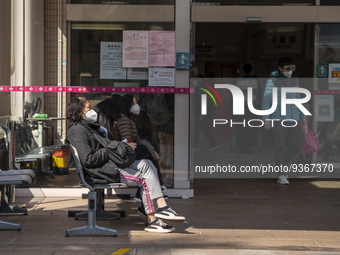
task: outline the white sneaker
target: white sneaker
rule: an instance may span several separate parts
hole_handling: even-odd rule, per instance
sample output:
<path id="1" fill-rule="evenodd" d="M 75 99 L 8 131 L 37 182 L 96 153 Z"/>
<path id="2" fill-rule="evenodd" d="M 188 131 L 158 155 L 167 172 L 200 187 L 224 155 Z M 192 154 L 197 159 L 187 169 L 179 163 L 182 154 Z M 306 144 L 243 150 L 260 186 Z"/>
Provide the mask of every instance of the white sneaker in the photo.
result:
<path id="1" fill-rule="evenodd" d="M 183 222 L 187 219 L 183 216 L 181 216 L 176 213 L 171 207 L 167 206 L 163 208 L 158 208 L 154 216 L 159 219 L 173 221 L 179 222 Z"/>
<path id="2" fill-rule="evenodd" d="M 148 223 L 144 229 L 144 230 L 148 232 L 165 233 L 169 233 L 174 231 L 175 229 L 175 228 L 163 222 L 162 220 L 158 219 L 151 223 Z"/>
<path id="3" fill-rule="evenodd" d="M 290 183 L 287 178 L 287 176 L 283 175 L 282 175 L 278 177 L 277 182 L 278 183 L 282 185 L 286 185 L 290 184 Z"/>

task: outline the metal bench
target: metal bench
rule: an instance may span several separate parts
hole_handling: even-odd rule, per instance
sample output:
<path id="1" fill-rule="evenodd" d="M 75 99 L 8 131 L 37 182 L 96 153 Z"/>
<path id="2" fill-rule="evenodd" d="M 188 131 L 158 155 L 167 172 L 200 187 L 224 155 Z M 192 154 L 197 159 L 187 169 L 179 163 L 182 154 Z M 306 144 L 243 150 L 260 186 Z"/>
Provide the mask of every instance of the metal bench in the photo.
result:
<path id="1" fill-rule="evenodd" d="M 0 213 L 22 213 L 27 216 L 27 208 L 21 208 L 14 206 L 10 204 L 10 198 L 14 196 L 15 189 L 15 185 L 30 184 L 35 175 L 34 171 L 30 169 L 23 170 L 8 170 L 0 171 L 0 184 L 1 200 Z M 0 229 L 8 229 L 20 230 L 21 226 L 18 224 L 2 221 L 0 221 Z"/>
<path id="2" fill-rule="evenodd" d="M 78 153 L 75 147 L 70 145 L 73 156 L 78 174 L 80 178 L 81 185 L 89 189 L 88 196 L 88 209 L 86 213 L 87 219 L 87 225 L 80 227 L 75 228 L 66 230 L 66 236 L 78 235 L 103 236 L 117 236 L 117 230 L 98 226 L 96 223 L 97 213 L 100 208 L 96 208 L 99 206 L 98 199 L 102 198 L 102 193 L 104 189 L 117 188 L 127 188 L 128 186 L 123 183 L 115 183 L 95 185 L 91 185 L 87 182 L 86 182 L 82 165 L 80 161 Z M 102 211 L 101 213 L 113 215 L 111 214 L 116 212 L 110 212 Z M 116 213 L 115 218 L 119 219 L 120 217 L 119 213 Z"/>
<path id="3" fill-rule="evenodd" d="M 37 172 L 41 172 L 45 167 L 46 161 L 50 160 L 51 156 L 51 151 L 46 151 L 46 149 L 40 148 L 38 149 L 30 131 L 26 125 L 27 124 L 11 122 L 8 123 L 8 127 L 0 126 L 4 135 L 5 143 L 8 150 L 10 154 L 10 161 L 13 161 L 16 169 L 20 169 L 22 164 L 29 162 L 37 162 L 38 167 Z M 13 162 L 9 162 L 11 166 Z"/>

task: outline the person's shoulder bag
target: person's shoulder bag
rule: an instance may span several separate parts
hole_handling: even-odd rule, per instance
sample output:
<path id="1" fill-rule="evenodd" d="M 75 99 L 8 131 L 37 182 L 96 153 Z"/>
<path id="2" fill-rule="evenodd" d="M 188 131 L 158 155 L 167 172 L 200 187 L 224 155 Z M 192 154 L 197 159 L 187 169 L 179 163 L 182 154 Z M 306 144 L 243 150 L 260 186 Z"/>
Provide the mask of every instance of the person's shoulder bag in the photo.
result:
<path id="1" fill-rule="evenodd" d="M 109 154 L 109 158 L 120 168 L 126 168 L 130 166 L 136 159 L 136 153 L 134 149 L 130 146 L 127 144 L 123 142 L 114 141 L 107 139 L 96 133 L 91 133 L 94 137 L 102 146 L 106 148 Z"/>

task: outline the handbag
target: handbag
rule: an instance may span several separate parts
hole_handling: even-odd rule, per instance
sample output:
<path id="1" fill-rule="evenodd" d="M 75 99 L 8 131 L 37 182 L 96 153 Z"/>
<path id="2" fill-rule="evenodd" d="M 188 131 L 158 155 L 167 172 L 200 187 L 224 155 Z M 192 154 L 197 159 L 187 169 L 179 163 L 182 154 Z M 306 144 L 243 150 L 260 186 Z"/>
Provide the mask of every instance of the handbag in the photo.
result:
<path id="1" fill-rule="evenodd" d="M 155 150 L 153 146 L 149 141 L 145 140 L 141 140 L 138 142 L 137 149 L 140 145 L 144 146 L 145 149 L 147 154 L 148 154 L 154 159 L 152 160 L 159 161 L 159 156 L 157 152 Z M 147 158 L 149 157 L 144 157 Z"/>
<path id="2" fill-rule="evenodd" d="M 301 153 L 306 154 L 317 152 L 320 148 L 320 144 L 317 135 L 314 131 L 310 130 L 308 126 L 307 125 L 303 125 L 305 126 L 302 126 L 302 130 L 304 139 L 304 143 L 300 151 Z"/>
<path id="3" fill-rule="evenodd" d="M 109 158 L 120 168 L 126 168 L 130 166 L 136 159 L 136 153 L 134 148 L 123 142 L 113 141 L 115 140 L 109 140 L 103 137 L 96 133 L 93 133 L 94 138 L 104 147 L 106 148 L 109 154 Z"/>
<path id="4" fill-rule="evenodd" d="M 109 154 L 109 158 L 120 168 L 126 168 L 130 166 L 136 159 L 136 153 L 134 148 L 123 142 L 113 141 L 111 141 L 106 148 Z"/>

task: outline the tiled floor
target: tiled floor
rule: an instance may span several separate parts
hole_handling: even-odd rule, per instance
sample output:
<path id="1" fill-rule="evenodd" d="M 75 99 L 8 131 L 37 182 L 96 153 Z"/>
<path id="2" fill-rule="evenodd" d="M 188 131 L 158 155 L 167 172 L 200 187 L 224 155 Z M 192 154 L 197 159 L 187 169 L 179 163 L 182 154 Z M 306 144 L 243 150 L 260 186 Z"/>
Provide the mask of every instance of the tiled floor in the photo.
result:
<path id="1" fill-rule="evenodd" d="M 239 180 L 235 179 L 197 179 L 195 183 L 195 198 L 187 200 L 175 199 L 169 199 L 169 203 L 180 213 L 186 215 L 188 223 L 184 224 L 176 224 L 176 233 L 162 234 L 147 233 L 143 231 L 144 221 L 134 213 L 139 204 L 132 200 L 125 201 L 110 199 L 106 200 L 106 210 L 122 209 L 127 211 L 127 217 L 121 220 L 99 220 L 98 225 L 118 229 L 119 237 L 65 237 L 65 230 L 74 227 L 86 224 L 85 220 L 76 220 L 67 217 L 67 210 L 78 208 L 84 209 L 87 205 L 87 199 L 67 197 L 56 197 L 17 198 L 18 203 L 27 202 L 29 210 L 29 216 L 15 215 L 7 216 L 1 214 L 0 219 L 22 224 L 22 231 L 0 231 L 0 254 L 109 254 L 120 248 L 132 248 L 124 254 L 202 254 L 279 255 L 290 254 L 303 255 L 340 254 L 340 182 L 336 180 L 292 180 L 290 186 L 279 186 L 274 180 L 264 179 Z"/>

